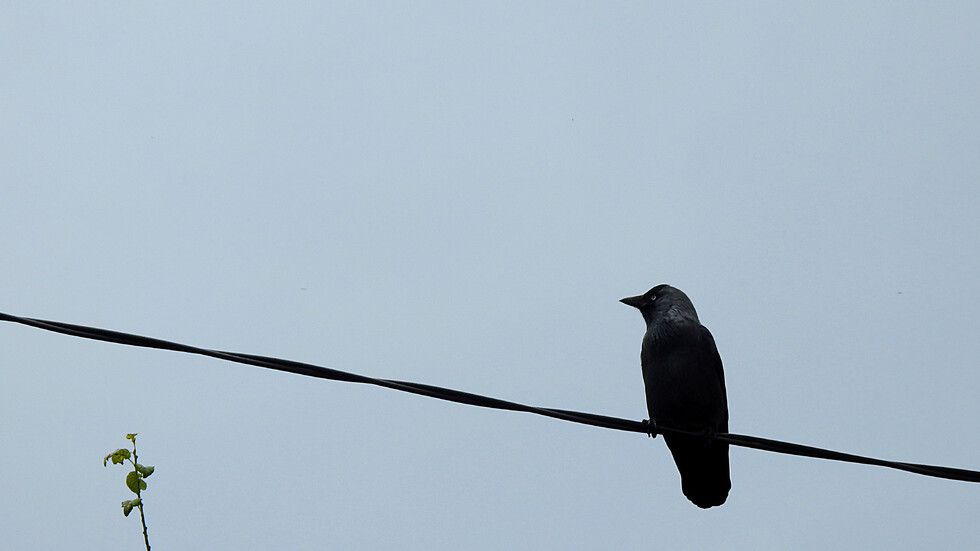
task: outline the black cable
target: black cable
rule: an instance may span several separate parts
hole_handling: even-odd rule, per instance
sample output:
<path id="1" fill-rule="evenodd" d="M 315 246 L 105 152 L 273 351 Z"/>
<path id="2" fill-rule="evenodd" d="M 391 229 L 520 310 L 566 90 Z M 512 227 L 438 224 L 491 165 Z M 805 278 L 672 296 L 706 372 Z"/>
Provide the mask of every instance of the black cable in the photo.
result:
<path id="1" fill-rule="evenodd" d="M 306 363 L 255 355 L 205 349 L 163 340 L 103 329 L 52 321 L 21 317 L 0 313 L 0 321 L 8 321 L 68 335 L 126 345 L 192 353 L 234 362 L 314 377 L 339 381 L 369 384 L 449 401 L 483 407 L 531 413 L 583 424 L 625 431 L 652 434 L 663 433 L 701 436 L 702 434 L 659 425 L 653 427 L 650 423 L 568 410 L 536 407 L 441 387 L 411 382 L 374 378 Z M 719 433 L 710 437 L 729 444 L 779 453 L 892 468 L 927 476 L 980 483 L 980 472 L 947 467 L 890 461 L 844 453 L 825 449 L 751 436 L 728 433 Z"/>

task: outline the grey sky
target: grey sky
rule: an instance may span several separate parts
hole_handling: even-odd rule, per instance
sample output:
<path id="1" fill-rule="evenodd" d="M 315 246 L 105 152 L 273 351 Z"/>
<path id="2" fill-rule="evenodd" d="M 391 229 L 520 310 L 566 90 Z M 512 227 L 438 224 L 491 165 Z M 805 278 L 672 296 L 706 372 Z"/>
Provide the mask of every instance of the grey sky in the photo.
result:
<path id="1" fill-rule="evenodd" d="M 733 431 L 901 460 L 980 469 L 977 310 L 980 299 L 980 47 L 980 9 L 973 3 L 606 3 L 508 3 L 10 2 L 0 9 L 0 240 L 4 288 L 0 311 L 139 333 L 201 346 L 285 357 L 375 376 L 425 382 L 537 405 L 640 419 L 646 415 L 639 366 L 642 319 L 617 299 L 668 282 L 686 291 L 715 337 L 726 368 Z M 135 430 L 145 463 L 158 466 L 146 495 L 151 544 L 160 549 L 829 549 L 974 549 L 980 487 L 880 469 L 732 449 L 732 495 L 723 507 L 703 512 L 686 501 L 663 441 L 526 415 L 472 408 L 370 387 L 315 380 L 196 357 L 85 341 L 9 324 L 0 326 L 5 379 L 0 388 L 0 530 L 9 549 L 138 547 L 138 520 L 121 516 L 124 469 L 102 469 L 101 459 Z"/>

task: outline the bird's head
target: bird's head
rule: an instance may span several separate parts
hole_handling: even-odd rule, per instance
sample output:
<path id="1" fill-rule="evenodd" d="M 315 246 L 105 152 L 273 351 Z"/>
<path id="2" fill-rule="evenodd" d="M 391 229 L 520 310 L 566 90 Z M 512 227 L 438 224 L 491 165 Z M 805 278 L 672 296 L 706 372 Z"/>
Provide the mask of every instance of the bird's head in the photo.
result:
<path id="1" fill-rule="evenodd" d="M 666 284 L 661 284 L 640 295 L 621 299 L 620 302 L 639 309 L 648 325 L 656 324 L 664 320 L 671 323 L 690 321 L 699 323 L 696 312 L 692 303 L 685 293 L 678 289 Z"/>

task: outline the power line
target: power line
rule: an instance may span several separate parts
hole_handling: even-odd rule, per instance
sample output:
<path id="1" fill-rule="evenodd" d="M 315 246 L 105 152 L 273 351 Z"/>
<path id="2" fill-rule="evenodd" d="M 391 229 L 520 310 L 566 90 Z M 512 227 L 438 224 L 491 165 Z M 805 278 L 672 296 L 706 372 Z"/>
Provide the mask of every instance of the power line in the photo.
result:
<path id="1" fill-rule="evenodd" d="M 412 382 L 374 378 L 306 363 L 264 356 L 206 349 L 154 338 L 97 328 L 52 321 L 21 317 L 0 313 L 0 321 L 8 321 L 50 331 L 78 337 L 126 345 L 175 351 L 203 355 L 228 361 L 330 380 L 369 384 L 454 402 L 482 407 L 531 413 L 583 424 L 624 431 L 651 434 L 664 433 L 700 436 L 702 434 L 659 425 L 653 426 L 645 421 L 635 421 L 595 414 L 560 409 L 536 407 L 441 387 Z M 885 467 L 933 477 L 980 483 L 980 472 L 955 468 L 883 460 L 798 444 L 732 433 L 718 433 L 707 437 L 734 445 L 785 454 Z"/>

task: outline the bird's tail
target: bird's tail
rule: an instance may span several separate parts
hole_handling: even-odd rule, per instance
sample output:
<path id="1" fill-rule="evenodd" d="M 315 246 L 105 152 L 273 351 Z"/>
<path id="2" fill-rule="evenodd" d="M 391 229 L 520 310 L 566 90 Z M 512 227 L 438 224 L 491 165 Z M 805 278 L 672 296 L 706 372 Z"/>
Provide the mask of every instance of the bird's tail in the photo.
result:
<path id="1" fill-rule="evenodd" d="M 731 487 L 728 444 L 700 437 L 681 435 L 663 435 L 681 476 L 682 490 L 685 496 L 698 507 L 705 508 L 722 505 L 726 500 Z"/>

